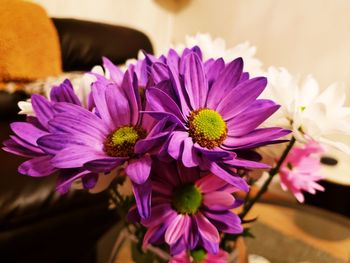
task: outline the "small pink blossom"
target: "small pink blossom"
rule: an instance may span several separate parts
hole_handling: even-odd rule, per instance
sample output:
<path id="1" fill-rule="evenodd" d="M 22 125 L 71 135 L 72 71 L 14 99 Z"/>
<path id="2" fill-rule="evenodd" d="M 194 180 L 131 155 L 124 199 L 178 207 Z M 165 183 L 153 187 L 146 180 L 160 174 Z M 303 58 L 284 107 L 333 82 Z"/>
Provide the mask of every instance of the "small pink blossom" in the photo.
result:
<path id="1" fill-rule="evenodd" d="M 173 257 L 169 262 L 170 263 L 198 263 L 196 262 L 205 263 L 226 263 L 227 261 L 228 253 L 220 248 L 218 254 L 214 254 L 202 252 L 205 254 L 203 259 L 201 260 L 197 258 L 195 259 L 192 255 L 192 254 L 185 251 Z"/>
<path id="2" fill-rule="evenodd" d="M 280 183 L 283 190 L 286 191 L 289 189 L 294 195 L 299 202 L 304 202 L 304 196 L 302 192 L 303 191 L 313 194 L 315 194 L 317 190 L 324 191 L 324 188 L 316 182 L 324 178 L 320 173 L 321 166 L 320 165 L 320 161 L 321 155 L 324 151 L 320 144 L 312 141 L 302 147 L 294 147 L 290 152 L 285 160 L 282 164 L 279 172 L 280 176 Z"/>

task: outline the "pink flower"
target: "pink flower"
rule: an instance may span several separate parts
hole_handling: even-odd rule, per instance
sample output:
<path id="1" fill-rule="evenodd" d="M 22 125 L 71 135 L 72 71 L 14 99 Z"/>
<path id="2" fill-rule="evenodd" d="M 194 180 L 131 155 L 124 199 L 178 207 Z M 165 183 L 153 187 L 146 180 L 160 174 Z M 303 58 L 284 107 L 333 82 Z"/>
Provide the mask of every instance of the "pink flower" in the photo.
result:
<path id="1" fill-rule="evenodd" d="M 173 257 L 169 262 L 170 263 L 199 263 L 226 263 L 227 261 L 228 253 L 220 248 L 219 252 L 216 254 L 207 253 L 203 250 L 201 249 L 193 251 L 189 252 L 185 251 Z"/>
<path id="2" fill-rule="evenodd" d="M 316 182 L 320 180 L 324 177 L 320 173 L 321 166 L 320 165 L 320 161 L 321 155 L 324 151 L 320 144 L 312 141 L 302 147 L 294 147 L 290 152 L 285 160 L 282 164 L 279 172 L 280 178 L 280 183 L 283 190 L 286 191 L 289 189 L 294 195 L 299 202 L 304 202 L 304 196 L 302 192 L 303 191 L 313 194 L 315 194 L 317 190 L 324 191 L 323 187 Z"/>

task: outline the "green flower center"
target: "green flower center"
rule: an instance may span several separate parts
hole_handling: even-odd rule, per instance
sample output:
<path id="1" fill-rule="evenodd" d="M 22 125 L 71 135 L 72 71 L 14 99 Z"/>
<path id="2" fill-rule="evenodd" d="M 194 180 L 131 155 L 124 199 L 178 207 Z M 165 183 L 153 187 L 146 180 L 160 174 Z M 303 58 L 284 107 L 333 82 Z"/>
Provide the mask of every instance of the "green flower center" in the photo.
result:
<path id="1" fill-rule="evenodd" d="M 189 129 L 189 133 L 193 140 L 201 146 L 206 148 L 211 149 L 217 146 L 220 146 L 227 137 L 227 126 L 221 115 L 217 112 L 210 109 L 205 108 L 194 111 L 190 113 L 188 125 Z"/>
<path id="2" fill-rule="evenodd" d="M 106 153 L 110 156 L 115 157 L 131 157 L 134 153 L 134 147 L 136 143 L 139 139 L 145 138 L 146 134 L 145 130 L 139 127 L 129 126 L 125 126 L 117 129 L 108 136 L 104 144 L 104 148 Z"/>
<path id="3" fill-rule="evenodd" d="M 186 184 L 188 185 L 183 185 L 175 189 L 173 193 L 172 204 L 176 211 L 182 214 L 195 214 L 198 210 L 202 203 L 202 195 L 200 191 L 195 185 L 191 184 Z"/>
<path id="4" fill-rule="evenodd" d="M 203 262 L 206 258 L 206 252 L 202 249 L 196 249 L 198 250 L 194 250 L 190 252 L 191 255 L 195 263 L 199 263 Z"/>

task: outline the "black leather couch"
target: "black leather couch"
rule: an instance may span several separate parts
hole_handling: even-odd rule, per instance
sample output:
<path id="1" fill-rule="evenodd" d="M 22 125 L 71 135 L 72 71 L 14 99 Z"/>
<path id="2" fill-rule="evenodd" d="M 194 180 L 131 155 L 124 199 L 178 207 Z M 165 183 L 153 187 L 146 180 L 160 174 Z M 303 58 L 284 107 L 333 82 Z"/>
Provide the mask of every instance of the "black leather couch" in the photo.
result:
<path id="1" fill-rule="evenodd" d="M 113 211 L 108 210 L 108 195 L 104 193 L 93 195 L 83 191 L 72 191 L 65 195 L 57 194 L 54 190 L 56 177 L 33 178 L 18 174 L 17 169 L 23 158 L 0 151 L 0 262 L 91 262 L 95 262 L 95 245 L 97 240 L 118 220 Z M 101 56 L 108 56 L 114 63 L 119 64 L 132 57 L 136 57 L 140 48 L 152 53 L 152 46 L 148 38 L 143 33 L 129 28 L 71 19 L 54 19 L 53 20 L 58 32 L 60 39 L 64 71 L 89 70 L 93 66 L 101 63 Z M 4 141 L 10 135 L 9 123 L 24 118 L 18 115 L 17 102 L 28 97 L 22 91 L 11 94 L 0 92 L 0 142 Z"/>

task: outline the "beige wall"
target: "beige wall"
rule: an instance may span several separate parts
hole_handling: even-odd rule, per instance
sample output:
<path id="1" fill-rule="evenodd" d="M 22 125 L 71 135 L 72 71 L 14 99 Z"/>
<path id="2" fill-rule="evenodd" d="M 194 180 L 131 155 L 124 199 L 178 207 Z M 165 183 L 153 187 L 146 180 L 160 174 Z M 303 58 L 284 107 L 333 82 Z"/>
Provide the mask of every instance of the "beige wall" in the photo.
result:
<path id="1" fill-rule="evenodd" d="M 263 62 L 265 66 L 273 65 L 286 67 L 293 73 L 300 73 L 304 74 L 313 73 L 323 86 L 335 81 L 345 82 L 350 88 L 350 1 L 346 0 L 185 0 L 51 0 L 34 0 L 46 7 L 50 15 L 82 18 L 130 26 L 142 30 L 149 35 L 155 47 L 158 52 L 165 49 L 171 41 L 182 42 L 186 34 L 194 34 L 198 32 L 208 32 L 215 36 L 223 37 L 231 45 L 247 40 L 258 47 L 257 55 Z M 176 12 L 164 7 L 169 6 L 176 1 L 188 4 Z"/>
<path id="2" fill-rule="evenodd" d="M 199 31 L 208 32 L 215 36 L 224 37 L 228 43 L 232 45 L 247 40 L 258 47 L 257 55 L 263 62 L 265 66 L 274 65 L 287 67 L 291 72 L 304 74 L 313 73 L 323 86 L 335 81 L 346 82 L 349 91 L 350 83 L 350 1 L 344 0 L 222 0 L 193 0 L 185 10 L 175 16 L 172 37 L 174 41 L 182 41 L 186 34 L 192 34 Z"/>

